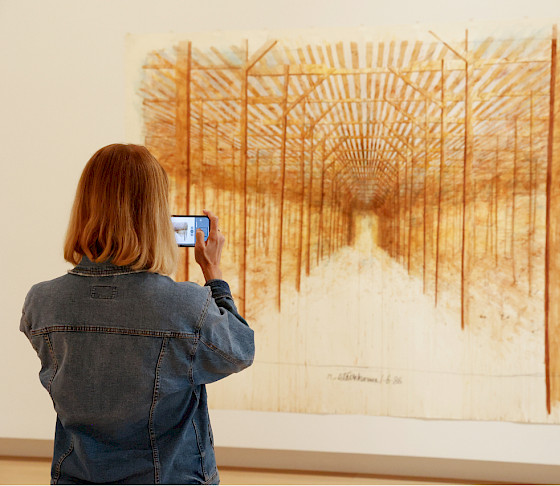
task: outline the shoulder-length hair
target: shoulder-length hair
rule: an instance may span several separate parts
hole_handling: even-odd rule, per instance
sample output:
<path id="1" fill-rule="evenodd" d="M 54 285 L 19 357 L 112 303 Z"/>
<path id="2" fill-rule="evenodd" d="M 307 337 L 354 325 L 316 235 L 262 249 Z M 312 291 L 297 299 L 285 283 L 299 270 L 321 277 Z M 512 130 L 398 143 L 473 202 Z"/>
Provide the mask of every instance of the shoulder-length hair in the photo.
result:
<path id="1" fill-rule="evenodd" d="M 169 183 L 166 172 L 152 154 L 144 146 L 113 144 L 102 148 L 93 155 L 84 168 L 77 189 L 64 246 L 64 259 L 77 265 L 85 254 L 93 262 L 109 261 L 118 266 L 128 265 L 135 270 L 142 270 L 169 275 L 176 270 L 178 252 L 170 217 L 168 198 Z"/>

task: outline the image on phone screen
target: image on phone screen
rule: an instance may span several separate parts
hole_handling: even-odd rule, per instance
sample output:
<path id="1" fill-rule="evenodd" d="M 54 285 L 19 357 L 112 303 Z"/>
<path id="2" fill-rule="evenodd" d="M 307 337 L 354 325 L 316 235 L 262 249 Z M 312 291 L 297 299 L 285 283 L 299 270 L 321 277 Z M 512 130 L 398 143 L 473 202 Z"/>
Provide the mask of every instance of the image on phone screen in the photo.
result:
<path id="1" fill-rule="evenodd" d="M 179 246 L 186 247 L 195 246 L 197 229 L 202 229 L 204 233 L 204 239 L 207 240 L 210 228 L 210 222 L 208 216 L 188 215 L 173 215 L 171 219 L 174 231 L 176 241 Z"/>

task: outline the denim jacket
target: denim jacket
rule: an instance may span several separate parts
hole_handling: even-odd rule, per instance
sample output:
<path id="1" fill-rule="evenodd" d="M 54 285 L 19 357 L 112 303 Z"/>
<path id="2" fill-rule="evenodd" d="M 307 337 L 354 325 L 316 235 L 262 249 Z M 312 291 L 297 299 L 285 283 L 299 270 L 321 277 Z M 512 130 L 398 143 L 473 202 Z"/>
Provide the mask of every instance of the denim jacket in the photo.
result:
<path id="1" fill-rule="evenodd" d="M 34 285 L 26 296 L 20 328 L 30 340 L 41 361 L 40 380 L 51 396 L 57 416 L 51 476 L 53 484 L 93 483 L 176 484 L 219 484 L 219 479 L 214 452 L 205 385 L 248 367 L 254 358 L 254 333 L 237 311 L 227 283 L 221 280 L 210 280 L 205 287 L 189 282 L 176 282 L 162 275 L 114 265 L 109 262 L 98 264 L 85 258 L 64 276 Z"/>

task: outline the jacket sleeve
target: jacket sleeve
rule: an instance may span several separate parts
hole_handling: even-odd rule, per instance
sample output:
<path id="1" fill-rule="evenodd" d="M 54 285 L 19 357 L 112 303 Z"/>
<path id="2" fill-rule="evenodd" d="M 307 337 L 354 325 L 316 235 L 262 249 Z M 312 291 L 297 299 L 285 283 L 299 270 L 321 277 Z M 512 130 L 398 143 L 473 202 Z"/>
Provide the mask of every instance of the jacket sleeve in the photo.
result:
<path id="1" fill-rule="evenodd" d="M 233 300 L 228 283 L 222 280 L 209 280 L 206 285 L 210 287 L 211 293 L 205 315 L 200 328 L 198 345 L 194 356 L 192 368 L 194 384 L 204 384 L 213 382 L 244 369 L 252 364 L 255 350 L 254 339 L 254 333 L 243 317 L 239 315 Z"/>
<path id="2" fill-rule="evenodd" d="M 29 340 L 31 340 L 31 330 L 30 325 L 27 320 L 25 313 L 25 308 L 23 308 L 22 311 L 22 315 L 20 321 L 20 325 L 19 330 L 24 333 Z"/>
<path id="3" fill-rule="evenodd" d="M 26 316 L 26 311 L 28 307 L 32 289 L 25 295 L 25 301 L 21 310 L 21 318 L 19 322 L 19 330 L 25 334 L 29 340 L 33 344 L 31 337 L 31 325 L 29 322 L 27 314 Z"/>

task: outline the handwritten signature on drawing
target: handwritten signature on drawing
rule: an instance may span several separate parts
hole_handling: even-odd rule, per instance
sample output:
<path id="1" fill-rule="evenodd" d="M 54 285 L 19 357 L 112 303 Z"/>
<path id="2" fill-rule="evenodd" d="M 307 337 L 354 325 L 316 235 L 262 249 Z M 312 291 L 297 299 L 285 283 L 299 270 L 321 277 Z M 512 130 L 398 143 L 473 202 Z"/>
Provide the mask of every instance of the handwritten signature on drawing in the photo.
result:
<path id="1" fill-rule="evenodd" d="M 338 381 L 353 381 L 377 384 L 392 385 L 399 385 L 403 384 L 403 380 L 401 376 L 386 375 L 372 376 L 365 376 L 358 372 L 349 371 L 336 374 L 329 373 L 327 377 L 329 380 Z"/>

